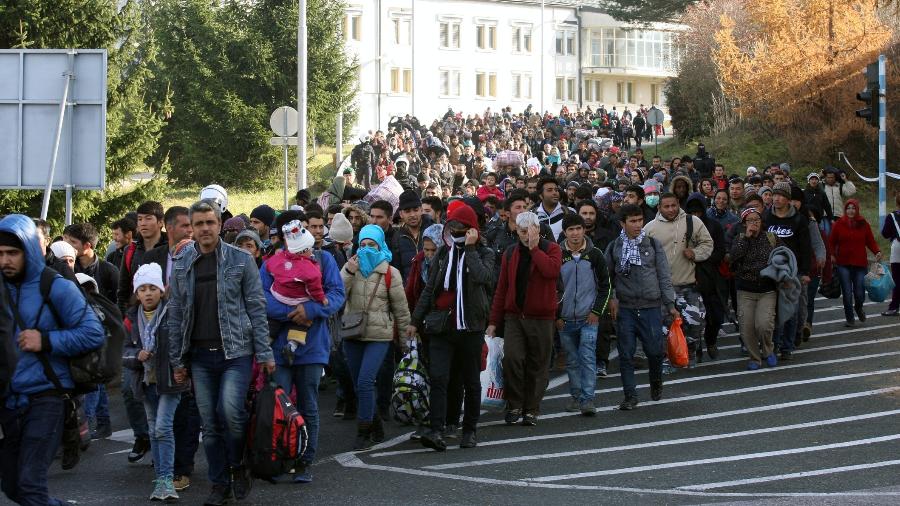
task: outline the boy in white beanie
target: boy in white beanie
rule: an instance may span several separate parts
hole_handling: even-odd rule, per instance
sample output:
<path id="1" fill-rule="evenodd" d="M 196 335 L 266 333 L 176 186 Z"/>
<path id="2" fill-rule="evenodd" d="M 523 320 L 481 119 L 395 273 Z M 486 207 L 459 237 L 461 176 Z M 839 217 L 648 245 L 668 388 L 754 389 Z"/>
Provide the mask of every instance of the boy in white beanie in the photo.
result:
<path id="1" fill-rule="evenodd" d="M 282 226 L 282 235 L 284 239 L 285 247 L 277 251 L 266 263 L 273 280 L 270 291 L 274 299 L 283 304 L 294 307 L 312 299 L 327 306 L 328 302 L 323 289 L 321 270 L 313 257 L 315 242 L 314 236 L 302 226 L 299 220 L 294 220 Z M 290 366 L 293 362 L 294 354 L 299 345 L 305 344 L 307 328 L 291 324 L 288 333 L 288 343 L 282 351 L 284 359 Z M 283 323 L 269 319 L 270 337 L 278 337 Z"/>
<path id="2" fill-rule="evenodd" d="M 74 271 L 75 262 L 77 255 L 77 253 L 71 245 L 64 241 L 58 241 L 50 245 L 50 250 L 56 258 L 63 261 Z"/>

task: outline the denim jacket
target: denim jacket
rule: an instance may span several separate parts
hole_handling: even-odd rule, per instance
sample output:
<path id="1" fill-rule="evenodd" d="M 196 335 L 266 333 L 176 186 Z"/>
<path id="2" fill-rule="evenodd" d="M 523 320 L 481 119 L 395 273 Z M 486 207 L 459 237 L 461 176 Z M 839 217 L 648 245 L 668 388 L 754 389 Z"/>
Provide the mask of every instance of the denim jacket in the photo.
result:
<path id="1" fill-rule="evenodd" d="M 234 359 L 255 353 L 257 362 L 263 363 L 275 360 L 269 343 L 266 304 L 259 273 L 255 260 L 245 251 L 220 241 L 216 247 L 217 263 L 217 299 L 219 325 L 226 359 Z M 195 243 L 186 248 L 173 259 L 173 270 L 170 278 L 168 311 L 169 345 L 169 357 L 173 368 L 185 367 L 185 356 L 190 348 L 194 311 L 194 265 L 201 255 Z"/>

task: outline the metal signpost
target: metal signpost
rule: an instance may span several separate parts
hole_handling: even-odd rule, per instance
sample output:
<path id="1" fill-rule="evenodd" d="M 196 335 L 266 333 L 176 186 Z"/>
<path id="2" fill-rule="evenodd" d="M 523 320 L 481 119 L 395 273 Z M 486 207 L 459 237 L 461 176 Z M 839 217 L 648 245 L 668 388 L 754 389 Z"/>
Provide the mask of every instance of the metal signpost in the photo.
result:
<path id="1" fill-rule="evenodd" d="M 0 189 L 43 189 L 44 193 L 40 217 L 48 218 L 51 190 L 62 189 L 66 190 L 65 223 L 72 224 L 73 190 L 101 190 L 105 189 L 107 51 L 98 49 L 0 49 L 0 104 Z"/>
<path id="2" fill-rule="evenodd" d="M 878 109 L 879 113 L 878 124 L 879 129 L 878 138 L 878 159 L 879 208 L 880 226 L 882 226 L 887 215 L 886 198 L 886 99 L 886 59 L 885 55 L 879 55 L 877 60 L 878 68 L 878 99 L 879 105 Z"/>
<path id="3" fill-rule="evenodd" d="M 298 137 L 294 136 L 298 131 L 298 111 L 292 107 L 286 106 L 282 106 L 275 110 L 270 117 L 270 126 L 277 137 L 270 138 L 270 144 L 276 146 L 282 146 L 283 151 L 284 173 L 284 187 L 283 191 L 284 205 L 284 209 L 288 209 L 288 193 L 289 183 L 288 179 L 290 163 L 289 160 L 289 145 L 298 145 L 297 141 Z"/>
<path id="4" fill-rule="evenodd" d="M 653 127 L 663 124 L 665 115 L 664 115 L 663 111 L 659 109 L 654 106 L 648 111 L 647 118 L 649 125 Z M 655 155 L 658 155 L 658 136 L 654 130 L 653 135 L 655 142 Z"/>

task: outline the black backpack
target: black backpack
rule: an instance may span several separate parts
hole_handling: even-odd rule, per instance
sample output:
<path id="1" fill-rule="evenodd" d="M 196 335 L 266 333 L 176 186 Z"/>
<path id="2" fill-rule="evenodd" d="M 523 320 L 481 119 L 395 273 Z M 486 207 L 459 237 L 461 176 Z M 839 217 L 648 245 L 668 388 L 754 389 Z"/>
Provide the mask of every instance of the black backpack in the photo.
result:
<path id="1" fill-rule="evenodd" d="M 99 348 L 69 359 L 70 374 L 74 383 L 74 394 L 88 393 L 97 389 L 98 385 L 108 383 L 121 375 L 121 360 L 126 333 L 122 317 L 116 305 L 101 295 L 82 291 L 88 305 L 95 313 L 103 326 L 105 337 L 103 344 Z M 51 268 L 45 268 L 41 274 L 39 288 L 43 304 L 47 306 L 59 326 L 62 321 L 50 298 L 52 284 L 59 274 Z M 46 376 L 53 382 L 57 389 L 62 390 L 61 385 L 44 354 L 39 354 Z"/>

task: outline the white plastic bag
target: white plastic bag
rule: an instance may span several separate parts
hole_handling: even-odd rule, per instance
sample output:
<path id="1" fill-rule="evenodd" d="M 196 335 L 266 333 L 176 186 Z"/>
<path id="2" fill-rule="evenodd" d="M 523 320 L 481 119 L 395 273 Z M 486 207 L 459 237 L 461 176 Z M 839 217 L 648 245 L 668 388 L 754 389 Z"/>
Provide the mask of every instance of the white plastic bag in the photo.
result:
<path id="1" fill-rule="evenodd" d="M 482 409 L 491 410 L 501 410 L 505 407 L 502 363 L 503 355 L 503 346 L 504 340 L 500 337 L 496 337 L 484 336 L 487 347 L 486 368 L 481 373 L 480 379 L 482 391 L 481 402 Z"/>

